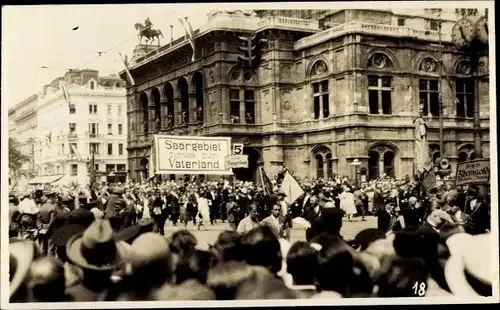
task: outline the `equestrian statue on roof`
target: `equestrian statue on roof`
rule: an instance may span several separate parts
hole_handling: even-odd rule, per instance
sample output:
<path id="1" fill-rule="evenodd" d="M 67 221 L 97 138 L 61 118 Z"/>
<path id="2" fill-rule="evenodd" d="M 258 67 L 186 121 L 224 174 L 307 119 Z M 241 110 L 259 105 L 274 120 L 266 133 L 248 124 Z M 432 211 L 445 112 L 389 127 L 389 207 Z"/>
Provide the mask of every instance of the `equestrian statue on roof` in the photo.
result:
<path id="1" fill-rule="evenodd" d="M 153 24 L 150 20 L 148 16 L 144 23 L 144 25 L 140 23 L 136 23 L 134 26 L 138 33 L 139 44 L 141 44 L 143 36 L 147 39 L 147 44 L 148 42 L 152 44 L 155 40 L 158 42 L 158 47 L 160 44 L 160 36 L 163 37 L 161 30 L 153 29 L 152 28 Z"/>

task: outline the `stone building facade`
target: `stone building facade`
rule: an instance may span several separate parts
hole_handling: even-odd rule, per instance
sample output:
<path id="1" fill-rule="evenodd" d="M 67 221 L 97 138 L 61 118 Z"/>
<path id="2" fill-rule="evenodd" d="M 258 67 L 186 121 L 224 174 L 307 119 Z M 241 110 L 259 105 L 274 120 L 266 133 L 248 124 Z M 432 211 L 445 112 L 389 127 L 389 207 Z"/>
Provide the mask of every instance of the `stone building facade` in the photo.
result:
<path id="1" fill-rule="evenodd" d="M 136 58 L 129 68 L 137 84 L 127 87 L 128 117 L 128 152 L 130 175 L 136 181 L 147 176 L 152 135 L 158 133 L 179 135 L 232 136 L 232 143 L 244 143 L 244 153 L 249 155 L 250 168 L 236 171 L 238 179 L 253 179 L 258 164 L 263 164 L 268 174 L 275 174 L 284 164 L 300 178 L 330 177 L 334 174 L 353 177 L 355 173 L 352 161 L 357 158 L 361 163 L 357 172 L 372 179 L 384 173 L 400 178 L 413 174 L 414 122 L 422 103 L 429 130 L 428 137 L 433 158 L 439 157 L 439 88 L 441 92 L 444 108 L 444 157 L 450 158 L 453 172 L 457 163 L 473 157 L 472 106 L 474 92 L 467 55 L 458 52 L 450 42 L 450 31 L 456 19 L 454 12 L 442 11 L 442 49 L 439 44 L 439 32 L 435 29 L 436 16 L 428 12 L 397 13 L 392 11 L 344 10 L 303 12 L 296 11 L 255 11 L 256 15 L 240 12 L 217 11 L 209 14 L 207 26 L 195 32 L 197 50 L 194 63 L 190 61 L 191 50 L 185 37 L 155 52 Z M 269 41 L 262 52 L 262 61 L 258 68 L 246 69 L 238 61 L 238 36 L 260 33 Z M 489 77 L 485 64 L 477 92 L 480 105 L 483 154 L 489 158 Z M 443 79 L 438 79 L 441 54 Z"/>

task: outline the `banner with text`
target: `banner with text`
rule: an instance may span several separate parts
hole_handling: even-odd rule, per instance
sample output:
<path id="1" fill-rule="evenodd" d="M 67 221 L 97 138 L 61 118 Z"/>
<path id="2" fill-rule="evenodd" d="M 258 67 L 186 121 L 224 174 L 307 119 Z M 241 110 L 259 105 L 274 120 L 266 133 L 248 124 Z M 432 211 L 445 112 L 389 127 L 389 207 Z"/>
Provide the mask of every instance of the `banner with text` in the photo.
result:
<path id="1" fill-rule="evenodd" d="M 232 174 L 232 170 L 226 167 L 226 156 L 231 154 L 231 137 L 212 137 L 190 136 L 178 136 L 156 135 L 155 138 L 156 160 L 156 174 L 187 174 L 228 175 Z"/>
<path id="2" fill-rule="evenodd" d="M 471 184 L 488 183 L 490 180 L 490 164 L 489 160 L 476 160 L 458 164 L 456 175 L 456 186 Z"/>

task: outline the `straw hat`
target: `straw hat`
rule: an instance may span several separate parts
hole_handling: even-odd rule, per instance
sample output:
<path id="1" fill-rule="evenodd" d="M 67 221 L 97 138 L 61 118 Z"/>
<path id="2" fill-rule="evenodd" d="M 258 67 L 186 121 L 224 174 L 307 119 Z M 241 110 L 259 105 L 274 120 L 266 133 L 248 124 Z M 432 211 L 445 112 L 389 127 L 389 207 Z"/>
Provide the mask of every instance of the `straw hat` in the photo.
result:
<path id="1" fill-rule="evenodd" d="M 9 298 L 12 298 L 19 288 L 24 281 L 26 277 L 30 267 L 31 263 L 41 254 L 37 245 L 32 241 L 28 240 L 14 239 L 9 240 L 9 258 L 10 280 L 10 293 Z"/>
<path id="2" fill-rule="evenodd" d="M 472 296 L 486 296 L 489 294 L 478 292 L 473 286 L 485 288 L 491 286 L 495 275 L 492 269 L 492 253 L 491 234 L 485 234 L 473 236 L 464 233 L 460 233 L 449 237 L 446 241 L 451 254 L 445 266 L 445 278 L 449 288 L 452 293 L 461 297 Z M 477 282 L 474 286 L 470 281 Z M 489 295 L 493 294 L 490 290 Z"/>
<path id="3" fill-rule="evenodd" d="M 82 234 L 78 234 L 74 236 L 68 241 L 66 250 L 68 258 L 75 264 L 83 268 L 88 269 L 104 271 L 108 270 L 112 270 L 120 266 L 123 262 L 123 258 L 125 257 L 126 251 L 122 243 L 118 242 L 114 239 L 113 231 L 109 220 L 103 219 L 96 219 Z"/>

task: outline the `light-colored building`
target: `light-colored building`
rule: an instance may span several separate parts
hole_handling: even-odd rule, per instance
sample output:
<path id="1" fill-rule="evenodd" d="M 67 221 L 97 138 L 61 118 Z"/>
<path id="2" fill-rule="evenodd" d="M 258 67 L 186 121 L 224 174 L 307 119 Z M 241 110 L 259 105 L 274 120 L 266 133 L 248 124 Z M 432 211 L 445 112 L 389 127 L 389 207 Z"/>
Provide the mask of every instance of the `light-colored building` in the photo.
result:
<path id="1" fill-rule="evenodd" d="M 206 25 L 195 31 L 196 48 L 195 59 L 191 63 L 191 48 L 185 37 L 148 54 L 135 56 L 129 68 L 137 85 L 127 88 L 129 163 L 132 177 L 138 180 L 148 175 L 151 136 L 157 132 L 180 135 L 231 136 L 233 143 L 244 143 L 244 153 L 249 155 L 249 169 L 235 169 L 238 179 L 254 178 L 257 165 L 262 163 L 268 173 L 275 174 L 284 163 L 300 178 L 329 177 L 333 174 L 354 176 L 355 170 L 351 164 L 355 158 L 361 162 L 358 172 L 369 178 L 375 178 L 383 173 L 400 178 L 413 175 L 414 145 L 414 123 L 422 103 L 429 130 L 430 157 L 448 157 L 454 170 L 457 163 L 473 158 L 473 116 L 472 109 L 475 93 L 480 106 L 482 152 L 485 158 L 489 158 L 489 82 L 488 65 L 481 67 L 480 77 L 473 77 L 467 53 L 457 50 L 451 41 L 451 29 L 460 16 L 460 9 L 378 10 L 259 10 L 251 14 L 239 11 L 214 11 L 209 14 Z M 249 69 L 241 66 L 238 36 L 252 36 L 258 33 L 268 40 L 262 51 L 262 60 L 257 68 Z M 444 154 L 439 154 L 439 92 L 443 95 Z M 447 79 L 439 79 L 441 54 L 443 74 Z M 476 78 L 478 85 L 477 93 L 472 87 Z M 488 64 L 487 54 L 481 62 Z"/>
<path id="2" fill-rule="evenodd" d="M 14 138 L 18 143 L 18 147 L 21 154 L 27 156 L 28 160 L 22 163 L 21 169 L 14 174 L 11 179 L 19 184 L 25 184 L 27 180 L 31 179 L 36 173 L 34 161 L 34 148 L 36 136 L 37 121 L 36 114 L 38 95 L 34 94 L 18 103 L 8 111 L 8 119 L 9 137 Z"/>
<path id="3" fill-rule="evenodd" d="M 124 83 L 118 76 L 99 76 L 99 72 L 95 70 L 71 70 L 62 77 L 56 79 L 50 84 L 45 86 L 43 93 L 39 95 L 37 110 L 38 125 L 36 132 L 36 139 L 34 151 L 34 161 L 39 177 L 65 175 L 59 182 L 68 183 L 89 184 L 89 164 L 93 153 L 96 172 L 99 176 L 98 182 L 103 177 L 110 181 L 109 174 L 113 172 L 112 176 L 122 181 L 126 178 L 127 164 L 126 137 L 127 127 L 126 118 L 127 108 L 126 104 Z M 64 98 L 62 88 L 63 83 L 69 92 L 70 104 Z"/>

